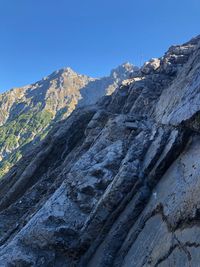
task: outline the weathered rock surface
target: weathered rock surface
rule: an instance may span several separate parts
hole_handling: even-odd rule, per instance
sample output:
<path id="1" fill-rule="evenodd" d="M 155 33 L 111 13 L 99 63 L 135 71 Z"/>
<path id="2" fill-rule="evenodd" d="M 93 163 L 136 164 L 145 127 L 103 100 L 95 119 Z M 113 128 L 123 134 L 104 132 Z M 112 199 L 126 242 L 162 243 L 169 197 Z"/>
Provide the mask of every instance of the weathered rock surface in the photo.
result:
<path id="1" fill-rule="evenodd" d="M 67 266 L 90 267 L 141 267 L 162 266 L 195 267 L 199 266 L 200 240 L 199 214 L 200 208 L 200 181 L 199 177 L 200 167 L 200 103 L 199 99 L 200 79 L 200 36 L 185 44 L 171 47 L 162 58 L 150 60 L 139 71 L 126 81 L 110 96 L 103 97 L 97 104 L 79 108 L 67 119 L 56 124 L 44 140 L 21 159 L 0 182 L 0 266 L 47 266 L 63 267 Z"/>

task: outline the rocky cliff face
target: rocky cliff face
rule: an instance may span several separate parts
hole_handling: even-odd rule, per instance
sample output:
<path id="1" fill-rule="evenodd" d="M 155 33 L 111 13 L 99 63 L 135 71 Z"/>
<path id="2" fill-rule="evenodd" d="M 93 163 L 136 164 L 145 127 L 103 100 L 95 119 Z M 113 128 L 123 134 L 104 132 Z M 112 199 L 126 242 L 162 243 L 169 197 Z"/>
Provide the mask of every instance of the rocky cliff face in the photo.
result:
<path id="1" fill-rule="evenodd" d="M 56 124 L 44 140 L 21 159 L 0 182 L 0 266 L 55 266 L 106 267 L 111 266 L 120 267 L 181 266 L 199 266 L 200 241 L 199 214 L 200 206 L 199 190 L 200 152 L 200 36 L 185 44 L 178 46 L 172 46 L 162 58 L 149 60 L 140 70 L 127 80 L 110 96 L 103 97 L 97 104 L 76 109 L 69 118 Z"/>
<path id="2" fill-rule="evenodd" d="M 127 78 L 138 69 L 129 63 L 124 63 L 111 72 L 110 76 L 101 78 L 91 78 L 84 75 L 80 75 L 69 68 L 62 69 L 55 72 L 34 84 L 20 88 L 16 88 L 0 95 L 0 177 L 9 170 L 12 165 L 31 147 L 46 136 L 48 132 L 52 127 L 54 123 L 64 118 L 68 117 L 78 104 L 82 106 L 89 104 L 94 104 L 100 97 L 113 93 L 123 79 Z"/>

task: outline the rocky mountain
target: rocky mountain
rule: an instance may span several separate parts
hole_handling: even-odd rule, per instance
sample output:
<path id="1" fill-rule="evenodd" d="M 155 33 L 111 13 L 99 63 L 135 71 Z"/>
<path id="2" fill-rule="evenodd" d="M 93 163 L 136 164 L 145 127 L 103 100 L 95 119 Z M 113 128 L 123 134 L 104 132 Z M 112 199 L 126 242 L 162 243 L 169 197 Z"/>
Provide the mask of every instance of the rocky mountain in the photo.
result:
<path id="1" fill-rule="evenodd" d="M 9 170 L 12 165 L 17 162 L 25 152 L 30 147 L 45 137 L 45 136 L 54 124 L 58 121 L 69 116 L 76 107 L 77 105 L 84 106 L 88 104 L 93 104 L 101 97 L 113 93 L 120 83 L 134 73 L 138 69 L 129 63 L 125 63 L 113 70 L 111 72 L 110 76 L 101 78 L 91 78 L 87 76 L 78 74 L 69 68 L 62 69 L 53 73 L 47 77 L 33 84 L 20 88 L 16 88 L 0 95 L 0 177 Z"/>
<path id="2" fill-rule="evenodd" d="M 0 182 L 0 266 L 66 267 L 70 266 L 87 267 L 165 267 L 170 266 L 187 267 L 199 267 L 200 241 L 199 215 L 200 205 L 199 191 L 200 187 L 200 61 L 200 35 L 185 44 L 170 47 L 163 57 L 146 62 L 142 68 L 129 79 L 125 80 L 112 95 L 101 98 L 96 105 L 79 106 L 67 119 L 55 124 L 43 141 L 28 151 L 4 177 Z"/>

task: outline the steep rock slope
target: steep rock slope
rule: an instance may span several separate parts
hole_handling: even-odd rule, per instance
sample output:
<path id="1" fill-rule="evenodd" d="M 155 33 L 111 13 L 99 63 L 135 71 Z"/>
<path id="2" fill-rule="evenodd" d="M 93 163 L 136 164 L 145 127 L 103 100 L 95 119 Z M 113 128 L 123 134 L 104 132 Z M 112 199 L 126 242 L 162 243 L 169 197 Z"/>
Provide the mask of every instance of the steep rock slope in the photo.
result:
<path id="1" fill-rule="evenodd" d="M 9 170 L 9 169 L 24 153 L 30 147 L 35 144 L 40 140 L 44 138 L 55 122 L 67 117 L 68 117 L 78 104 L 82 106 L 89 104 L 94 104 L 101 96 L 111 94 L 123 80 L 127 78 L 138 69 L 129 63 L 125 63 L 115 69 L 111 72 L 110 76 L 101 78 L 91 78 L 87 76 L 78 74 L 68 67 L 55 72 L 34 84 L 20 88 L 16 88 L 0 95 L 0 176 Z"/>
<path id="2" fill-rule="evenodd" d="M 118 267 L 163 266 L 199 266 L 200 240 L 199 215 L 200 203 L 199 193 L 200 185 L 199 173 L 200 169 L 200 112 L 199 90 L 200 88 L 200 36 L 180 46 L 172 46 L 162 58 L 149 60 L 138 73 L 127 80 L 110 96 L 103 97 L 97 104 L 77 109 L 64 121 L 57 123 L 44 140 L 20 160 L 0 182 L 0 266 L 59 266 L 104 267 L 113 266 Z"/>

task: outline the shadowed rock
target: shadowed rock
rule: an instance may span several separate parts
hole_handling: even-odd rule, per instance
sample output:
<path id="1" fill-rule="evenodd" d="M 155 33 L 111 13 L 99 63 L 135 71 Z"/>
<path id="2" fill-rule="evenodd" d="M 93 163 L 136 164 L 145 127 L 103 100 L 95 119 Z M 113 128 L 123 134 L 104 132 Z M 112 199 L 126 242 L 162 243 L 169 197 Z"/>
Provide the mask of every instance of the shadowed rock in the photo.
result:
<path id="1" fill-rule="evenodd" d="M 94 105 L 90 105 L 76 109 L 69 118 L 56 124 L 42 142 L 27 152 L 0 182 L 0 266 L 47 266 L 114 267 L 189 266 L 195 267 L 199 265 L 199 252 L 200 245 L 199 216 L 200 200 L 199 195 L 200 183 L 199 176 L 200 166 L 199 159 L 200 155 L 199 118 L 200 104 L 199 100 L 200 76 L 199 72 L 200 60 L 200 36 L 185 44 L 171 47 L 163 57 L 151 60 L 127 80 L 125 80 L 111 96 L 104 97 Z"/>

